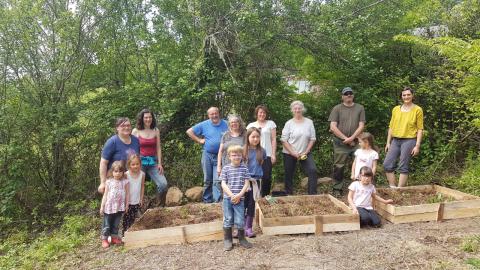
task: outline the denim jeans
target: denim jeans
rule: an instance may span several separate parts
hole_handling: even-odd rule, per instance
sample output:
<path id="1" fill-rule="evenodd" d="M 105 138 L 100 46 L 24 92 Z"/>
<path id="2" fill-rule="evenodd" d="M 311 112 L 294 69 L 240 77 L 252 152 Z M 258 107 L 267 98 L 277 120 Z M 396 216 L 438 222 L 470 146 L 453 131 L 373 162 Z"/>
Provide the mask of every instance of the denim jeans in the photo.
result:
<path id="1" fill-rule="evenodd" d="M 154 166 L 142 166 L 142 171 L 149 175 L 150 179 L 156 184 L 158 193 L 166 192 L 167 190 L 167 180 L 164 174 L 160 174 L 158 168 L 159 167 L 155 164 Z"/>
<path id="2" fill-rule="evenodd" d="M 231 228 L 234 224 L 237 228 L 243 228 L 244 226 L 245 215 L 244 200 L 239 200 L 241 201 L 237 204 L 232 204 L 231 199 L 229 198 L 224 198 L 223 201 L 223 216 L 224 214 L 223 223 L 223 227 L 227 228 Z"/>
<path id="3" fill-rule="evenodd" d="M 372 209 L 370 210 L 365 208 L 357 207 L 357 210 L 359 214 L 360 220 L 360 224 L 363 226 L 368 225 L 376 227 L 381 225 L 381 221 L 377 213 Z"/>
<path id="4" fill-rule="evenodd" d="M 311 153 L 307 154 L 307 159 L 303 160 L 299 160 L 304 172 L 308 177 L 308 194 L 311 195 L 317 194 L 317 171 L 313 157 Z M 290 195 L 293 194 L 293 182 L 294 174 L 296 169 L 297 159 L 291 155 L 283 153 L 284 157 L 285 181 L 285 192 Z"/>
<path id="5" fill-rule="evenodd" d="M 204 178 L 203 201 L 206 203 L 216 202 L 220 202 L 222 195 L 222 191 L 221 184 L 218 177 L 217 170 L 217 154 L 209 153 L 203 150 L 202 157 L 201 161 Z"/>
<path id="6" fill-rule="evenodd" d="M 108 236 L 116 237 L 118 238 L 119 229 L 119 225 L 123 214 L 123 211 L 112 214 L 104 214 L 101 235 L 102 239 L 108 239 Z"/>

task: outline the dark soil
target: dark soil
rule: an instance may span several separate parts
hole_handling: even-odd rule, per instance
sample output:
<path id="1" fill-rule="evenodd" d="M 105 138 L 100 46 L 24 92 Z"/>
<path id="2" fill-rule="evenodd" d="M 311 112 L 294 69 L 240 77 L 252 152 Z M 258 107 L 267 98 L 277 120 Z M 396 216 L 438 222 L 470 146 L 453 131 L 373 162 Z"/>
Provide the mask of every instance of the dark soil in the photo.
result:
<path id="1" fill-rule="evenodd" d="M 299 198 L 293 201 L 280 198 L 276 197 L 276 202 L 271 204 L 264 198 L 258 201 L 263 214 L 265 218 L 278 217 L 305 216 L 314 215 L 343 214 L 346 212 L 334 204 L 328 197 L 324 196 L 315 197 Z"/>
<path id="2" fill-rule="evenodd" d="M 182 206 L 175 207 L 157 208 L 149 209 L 141 218 L 136 221 L 129 231 L 133 231 L 168 227 L 191 224 L 195 224 L 221 220 L 223 216 L 222 208 L 220 204 L 189 204 Z"/>
<path id="3" fill-rule="evenodd" d="M 403 206 L 407 206 L 423 204 L 436 203 L 452 201 L 455 199 L 450 196 L 431 190 L 424 191 L 408 190 L 382 189 L 384 190 L 378 190 L 378 195 L 385 199 L 391 199 L 394 201 L 393 205 Z"/>

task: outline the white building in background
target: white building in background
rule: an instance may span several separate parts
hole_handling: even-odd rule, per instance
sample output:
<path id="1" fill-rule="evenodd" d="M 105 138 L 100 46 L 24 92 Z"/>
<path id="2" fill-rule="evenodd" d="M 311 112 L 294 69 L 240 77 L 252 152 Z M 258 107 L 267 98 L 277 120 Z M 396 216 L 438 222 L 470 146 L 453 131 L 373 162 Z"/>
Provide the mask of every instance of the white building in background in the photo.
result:
<path id="1" fill-rule="evenodd" d="M 434 38 L 447 36 L 449 32 L 448 26 L 444 25 L 433 25 L 435 26 L 425 27 L 415 28 L 410 32 L 415 36 L 429 38 Z"/>
<path id="2" fill-rule="evenodd" d="M 297 89 L 294 91 L 299 94 L 309 92 L 311 91 L 311 87 L 312 87 L 310 82 L 302 78 L 300 78 L 293 76 L 287 76 L 285 78 L 289 86 L 293 86 Z"/>

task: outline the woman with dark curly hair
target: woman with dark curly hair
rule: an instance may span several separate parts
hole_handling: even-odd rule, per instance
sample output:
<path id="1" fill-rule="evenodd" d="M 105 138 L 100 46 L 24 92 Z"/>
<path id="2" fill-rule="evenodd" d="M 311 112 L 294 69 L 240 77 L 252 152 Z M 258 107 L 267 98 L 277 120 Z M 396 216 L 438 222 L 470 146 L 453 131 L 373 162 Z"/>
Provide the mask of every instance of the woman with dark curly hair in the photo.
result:
<path id="1" fill-rule="evenodd" d="M 140 143 L 140 153 L 142 165 L 142 169 L 155 183 L 157 187 L 157 200 L 161 206 L 165 206 L 165 200 L 167 189 L 167 181 L 164 175 L 164 170 L 162 164 L 162 158 L 161 145 L 160 132 L 157 126 L 156 120 L 153 112 L 148 109 L 144 109 L 138 114 L 136 127 L 133 131 L 132 134 L 137 137 Z"/>

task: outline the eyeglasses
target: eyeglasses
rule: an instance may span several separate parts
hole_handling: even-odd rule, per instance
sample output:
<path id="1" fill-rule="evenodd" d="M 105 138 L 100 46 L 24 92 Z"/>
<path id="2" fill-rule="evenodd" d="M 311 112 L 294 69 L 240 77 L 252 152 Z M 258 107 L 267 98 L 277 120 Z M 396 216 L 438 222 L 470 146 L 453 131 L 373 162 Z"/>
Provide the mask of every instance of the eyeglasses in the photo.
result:
<path id="1" fill-rule="evenodd" d="M 353 92 L 347 92 L 342 95 L 346 96 L 353 96 Z"/>

